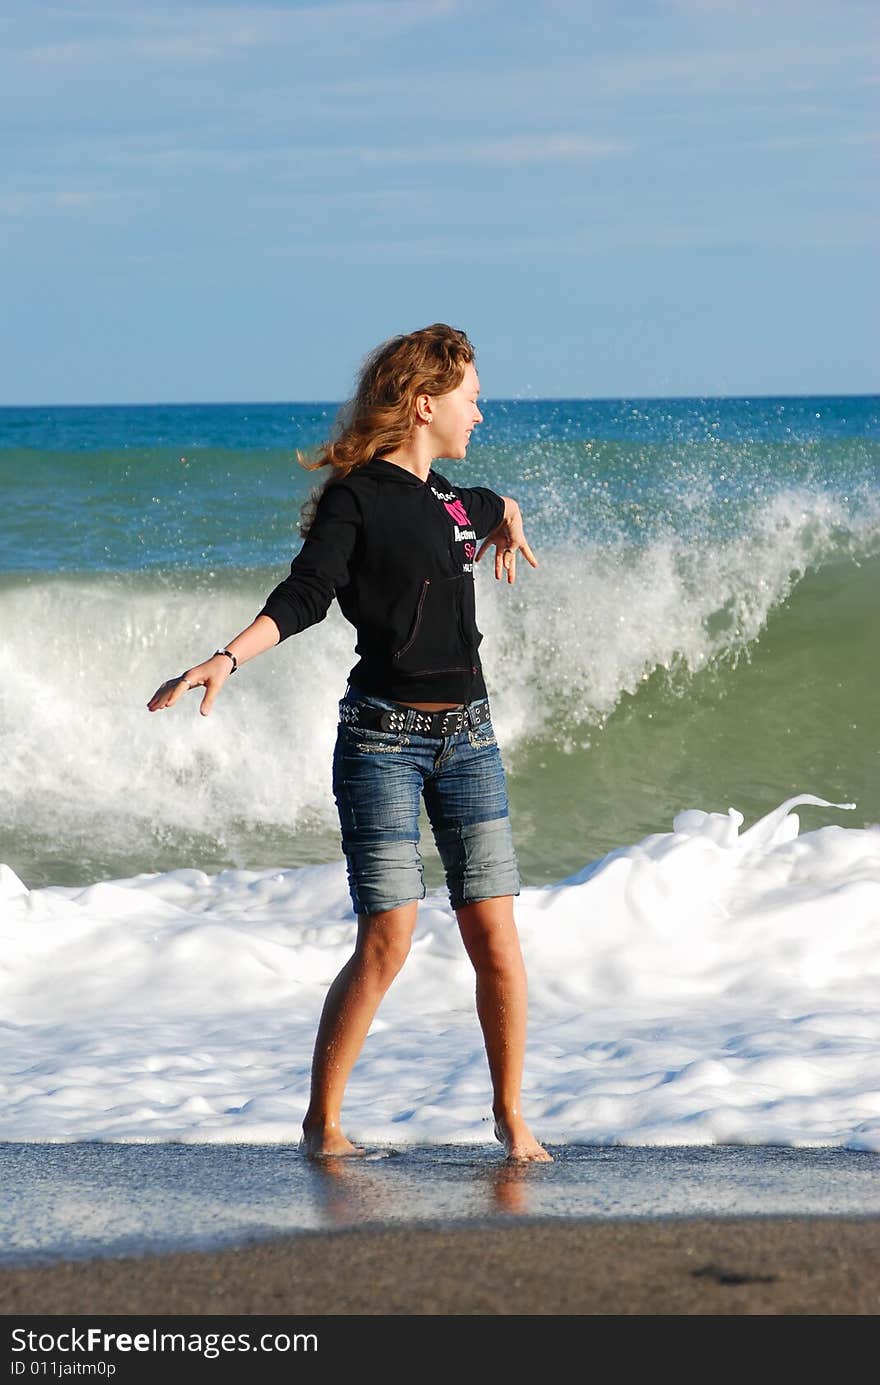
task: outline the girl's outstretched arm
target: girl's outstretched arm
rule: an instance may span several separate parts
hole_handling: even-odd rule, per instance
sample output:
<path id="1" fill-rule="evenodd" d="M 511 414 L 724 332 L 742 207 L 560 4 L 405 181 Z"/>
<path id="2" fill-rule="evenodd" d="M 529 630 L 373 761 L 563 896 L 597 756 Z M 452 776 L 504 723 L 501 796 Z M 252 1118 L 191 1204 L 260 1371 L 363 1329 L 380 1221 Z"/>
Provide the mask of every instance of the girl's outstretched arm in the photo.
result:
<path id="1" fill-rule="evenodd" d="M 499 581 L 506 575 L 509 584 L 514 584 L 516 575 L 516 552 L 520 550 L 532 567 L 538 567 L 538 560 L 525 538 L 521 513 L 518 503 L 510 497 L 502 497 L 504 501 L 504 515 L 498 526 L 484 538 L 474 560 L 478 562 L 491 545 L 495 545 L 495 576 Z"/>
<path id="2" fill-rule="evenodd" d="M 206 691 L 199 709 L 202 715 L 208 715 L 217 695 L 234 670 L 240 665 L 254 658 L 279 642 L 281 634 L 273 618 L 261 613 L 251 624 L 224 647 L 225 652 L 218 652 L 202 663 L 187 670 L 182 674 L 163 683 L 153 695 L 147 705 L 151 712 L 172 706 L 187 692 L 196 687 L 205 687 Z"/>

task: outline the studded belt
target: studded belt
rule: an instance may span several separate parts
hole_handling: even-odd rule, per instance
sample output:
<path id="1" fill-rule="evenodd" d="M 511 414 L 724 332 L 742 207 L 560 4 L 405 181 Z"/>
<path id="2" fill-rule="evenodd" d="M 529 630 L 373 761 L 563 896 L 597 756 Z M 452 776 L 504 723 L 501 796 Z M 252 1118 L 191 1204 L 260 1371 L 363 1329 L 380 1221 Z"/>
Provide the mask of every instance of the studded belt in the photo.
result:
<path id="1" fill-rule="evenodd" d="M 361 703 L 341 702 L 340 707 L 340 721 L 344 724 L 388 732 L 409 732 L 436 737 L 446 737 L 459 734 L 466 726 L 477 727 L 490 719 L 491 714 L 488 702 L 483 701 L 475 705 L 458 707 L 433 712 L 407 707 L 402 705 L 392 710 L 385 710 Z"/>

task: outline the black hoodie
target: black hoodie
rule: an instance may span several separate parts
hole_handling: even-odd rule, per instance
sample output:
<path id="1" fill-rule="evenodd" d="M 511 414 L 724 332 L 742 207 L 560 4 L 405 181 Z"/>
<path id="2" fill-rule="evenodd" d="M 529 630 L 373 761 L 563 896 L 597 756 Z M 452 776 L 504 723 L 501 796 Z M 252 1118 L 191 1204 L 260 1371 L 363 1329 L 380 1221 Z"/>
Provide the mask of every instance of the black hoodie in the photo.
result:
<path id="1" fill-rule="evenodd" d="M 473 570 L 476 541 L 493 531 L 503 518 L 504 500 L 486 487 L 462 488 L 432 470 L 425 482 L 399 465 L 377 457 L 324 488 L 304 544 L 292 563 L 290 575 L 271 592 L 262 611 L 276 622 L 282 640 L 324 619 L 335 595 L 344 615 L 356 628 L 358 661 L 349 673 L 350 682 L 360 690 L 396 701 L 465 703 L 486 695 L 478 651 L 482 636 L 476 625 Z"/>

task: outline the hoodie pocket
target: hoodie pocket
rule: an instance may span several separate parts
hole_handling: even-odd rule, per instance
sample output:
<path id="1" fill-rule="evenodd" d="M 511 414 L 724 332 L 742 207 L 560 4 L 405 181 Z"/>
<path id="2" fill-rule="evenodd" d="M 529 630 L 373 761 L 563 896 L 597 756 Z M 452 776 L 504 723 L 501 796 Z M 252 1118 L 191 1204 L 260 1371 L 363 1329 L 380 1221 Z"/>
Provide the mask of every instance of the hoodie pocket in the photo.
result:
<path id="1" fill-rule="evenodd" d="M 411 622 L 405 637 L 393 653 L 393 663 L 400 673 L 414 675 L 471 670 L 473 660 L 463 627 L 462 610 L 464 574 L 453 577 L 423 580 L 416 596 Z"/>

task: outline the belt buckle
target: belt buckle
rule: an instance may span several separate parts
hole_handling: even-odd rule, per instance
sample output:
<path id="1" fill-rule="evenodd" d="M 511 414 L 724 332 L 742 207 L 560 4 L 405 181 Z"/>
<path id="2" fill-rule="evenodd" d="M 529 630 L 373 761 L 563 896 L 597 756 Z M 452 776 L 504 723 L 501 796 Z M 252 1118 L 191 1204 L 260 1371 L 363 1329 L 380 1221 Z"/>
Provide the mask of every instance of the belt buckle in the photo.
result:
<path id="1" fill-rule="evenodd" d="M 445 736 L 451 735 L 458 735 L 463 730 L 465 715 L 459 708 L 454 710 L 443 713 L 443 729 L 441 734 Z"/>

